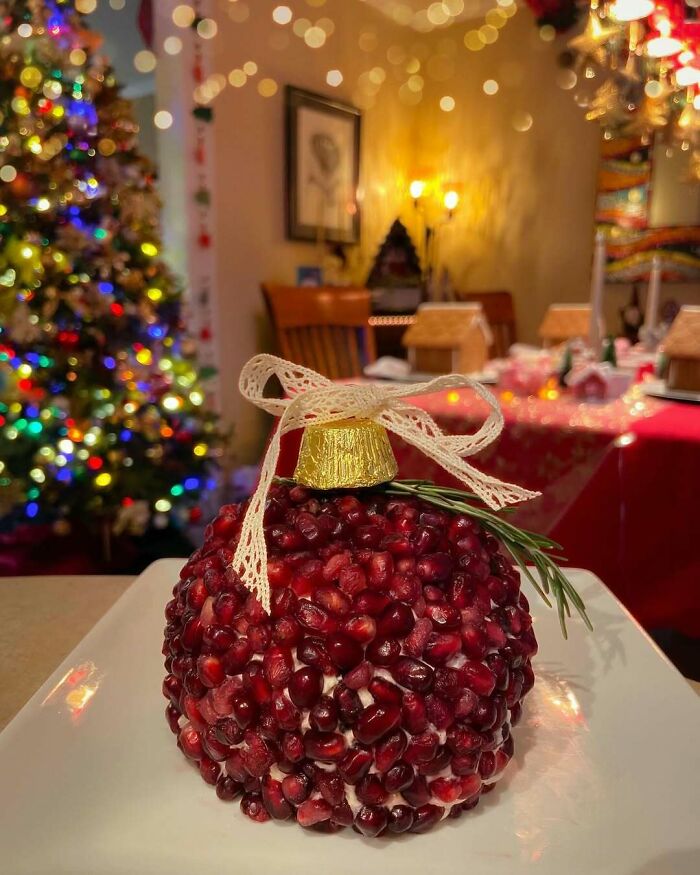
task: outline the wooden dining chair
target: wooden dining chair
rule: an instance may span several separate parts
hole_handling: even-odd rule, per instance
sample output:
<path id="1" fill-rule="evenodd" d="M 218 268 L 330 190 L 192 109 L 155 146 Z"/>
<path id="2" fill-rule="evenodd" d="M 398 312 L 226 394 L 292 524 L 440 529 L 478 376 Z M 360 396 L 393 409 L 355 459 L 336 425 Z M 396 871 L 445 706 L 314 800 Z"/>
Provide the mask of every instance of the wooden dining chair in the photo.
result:
<path id="1" fill-rule="evenodd" d="M 493 334 L 493 343 L 489 352 L 492 357 L 502 358 L 507 356 L 510 346 L 516 342 L 516 322 L 512 294 L 506 291 L 480 292 L 468 292 L 456 291 L 457 300 L 464 302 L 476 302 L 481 303 L 485 315 Z"/>
<path id="2" fill-rule="evenodd" d="M 312 368 L 330 379 L 338 379 L 360 376 L 364 367 L 376 359 L 375 334 L 369 323 L 371 308 L 370 294 L 365 288 L 301 287 L 263 284 L 262 289 L 281 355 L 292 362 Z"/>

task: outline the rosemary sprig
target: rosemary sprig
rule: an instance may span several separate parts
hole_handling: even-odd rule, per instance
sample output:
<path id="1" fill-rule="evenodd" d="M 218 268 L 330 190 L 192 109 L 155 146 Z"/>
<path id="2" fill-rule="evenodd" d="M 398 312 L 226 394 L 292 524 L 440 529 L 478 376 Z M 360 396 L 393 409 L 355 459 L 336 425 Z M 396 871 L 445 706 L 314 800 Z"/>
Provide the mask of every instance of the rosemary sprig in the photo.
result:
<path id="1" fill-rule="evenodd" d="M 571 605 L 575 608 L 588 628 L 593 629 L 582 599 L 563 573 L 556 560 L 564 561 L 562 557 L 551 551 L 561 551 L 561 546 L 545 536 L 516 527 L 503 518 L 503 511 L 496 513 L 484 508 L 476 495 L 457 489 L 438 486 L 427 481 L 413 480 L 395 480 L 377 487 L 388 494 L 400 496 L 411 495 L 452 513 L 465 514 L 478 520 L 484 529 L 499 539 L 546 604 L 551 607 L 550 594 L 556 604 L 563 636 L 567 638 L 566 620 L 571 617 Z M 528 565 L 535 566 L 538 581 Z"/>

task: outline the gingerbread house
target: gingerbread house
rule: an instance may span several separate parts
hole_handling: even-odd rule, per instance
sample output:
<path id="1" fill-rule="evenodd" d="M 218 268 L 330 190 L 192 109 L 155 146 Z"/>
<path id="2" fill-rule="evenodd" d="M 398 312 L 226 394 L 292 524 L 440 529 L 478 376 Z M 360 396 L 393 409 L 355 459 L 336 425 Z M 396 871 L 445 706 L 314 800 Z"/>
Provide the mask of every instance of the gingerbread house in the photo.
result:
<path id="1" fill-rule="evenodd" d="M 482 370 L 487 360 L 491 334 L 480 303 L 450 304 L 423 304 L 418 308 L 414 322 L 403 335 L 402 344 L 407 350 L 409 361 L 415 371 L 433 374 L 440 374 L 452 372 L 465 373 L 474 373 Z"/>
<path id="2" fill-rule="evenodd" d="M 663 351 L 668 360 L 667 388 L 674 390 L 680 390 L 700 392 L 700 306 L 683 306 L 673 322 L 663 344 Z"/>
<path id="3" fill-rule="evenodd" d="M 546 347 L 556 346 L 562 343 L 579 339 L 587 341 L 590 335 L 591 309 L 590 304 L 551 304 L 547 311 L 539 329 L 539 334 Z"/>

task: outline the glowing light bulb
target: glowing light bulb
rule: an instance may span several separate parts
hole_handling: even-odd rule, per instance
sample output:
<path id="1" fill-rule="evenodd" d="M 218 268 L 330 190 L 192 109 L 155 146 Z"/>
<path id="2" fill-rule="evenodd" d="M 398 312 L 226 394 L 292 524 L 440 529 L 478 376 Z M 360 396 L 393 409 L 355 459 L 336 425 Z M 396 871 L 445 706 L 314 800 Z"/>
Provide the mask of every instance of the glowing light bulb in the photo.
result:
<path id="1" fill-rule="evenodd" d="M 458 193 L 454 190 L 450 190 L 445 193 L 443 200 L 444 205 L 447 210 L 451 212 L 455 210 L 459 203 L 460 198 Z"/>
<path id="2" fill-rule="evenodd" d="M 426 184 L 424 180 L 418 180 L 414 180 L 410 183 L 409 190 L 411 196 L 415 201 L 421 198 L 425 192 Z"/>
<path id="3" fill-rule="evenodd" d="M 148 257 L 155 257 L 158 253 L 158 249 L 153 243 L 149 242 L 145 242 L 141 244 L 141 249 L 142 253 Z"/>
<path id="4" fill-rule="evenodd" d="M 292 11 L 287 5 L 280 5 L 275 8 L 272 13 L 272 17 L 274 22 L 280 25 L 285 25 L 291 22 L 293 15 Z"/>
<path id="5" fill-rule="evenodd" d="M 206 444 L 203 443 L 199 443 L 194 446 L 193 451 L 194 455 L 198 457 L 202 457 L 206 455 L 208 448 Z"/>
<path id="6" fill-rule="evenodd" d="M 671 36 L 671 22 L 667 19 L 660 19 L 657 26 L 659 35 L 648 40 L 645 46 L 646 54 L 650 57 L 659 58 L 668 57 L 678 53 L 683 49 L 683 44 L 680 39 Z"/>
<path id="7" fill-rule="evenodd" d="M 171 502 L 166 499 L 160 499 L 156 501 L 154 506 L 157 511 L 165 513 L 171 510 L 172 506 Z"/>
<path id="8" fill-rule="evenodd" d="M 617 21 L 626 22 L 639 20 L 648 16 L 654 11 L 655 3 L 651 0 L 615 0 L 609 8 L 610 16 Z"/>
<path id="9" fill-rule="evenodd" d="M 102 488 L 106 487 L 110 485 L 112 481 L 112 475 L 106 472 L 103 472 L 96 476 L 94 482 L 97 487 Z"/>
<path id="10" fill-rule="evenodd" d="M 687 66 L 677 69 L 675 75 L 676 83 L 682 87 L 686 87 L 700 83 L 700 69 L 695 67 Z"/>

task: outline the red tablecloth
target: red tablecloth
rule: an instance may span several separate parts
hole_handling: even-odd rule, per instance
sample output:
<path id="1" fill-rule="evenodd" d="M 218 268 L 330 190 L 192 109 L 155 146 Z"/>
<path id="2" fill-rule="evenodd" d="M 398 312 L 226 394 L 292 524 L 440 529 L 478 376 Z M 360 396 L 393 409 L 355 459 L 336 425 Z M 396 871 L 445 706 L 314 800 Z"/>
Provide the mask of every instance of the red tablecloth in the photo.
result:
<path id="1" fill-rule="evenodd" d="M 514 522 L 544 532 L 562 544 L 571 565 L 594 570 L 646 628 L 672 627 L 691 636 L 700 636 L 700 407 L 658 401 L 637 395 L 633 402 L 618 401 L 602 405 L 576 403 L 570 400 L 521 399 L 504 396 L 500 398 L 506 425 L 499 440 L 473 460 L 481 469 L 504 479 L 543 492 L 541 497 L 518 507 Z M 487 414 L 486 406 L 467 389 L 416 398 L 412 401 L 429 412 L 447 433 L 472 432 Z M 414 448 L 393 439 L 401 477 L 430 479 L 443 484 L 451 481 L 437 465 Z M 291 473 L 299 440 L 289 435 L 280 472 Z"/>

